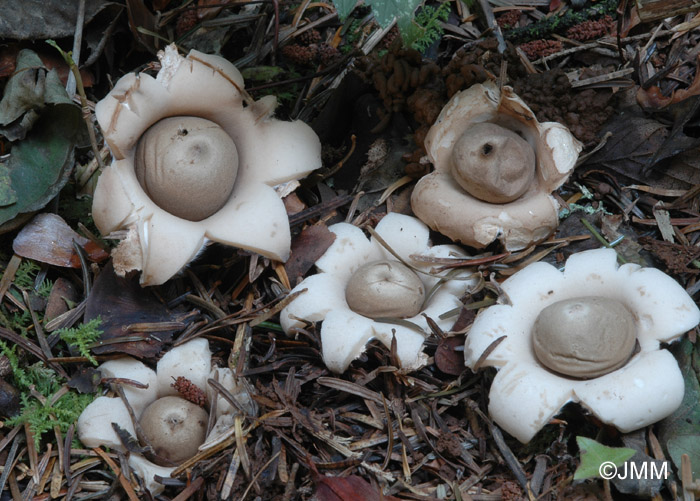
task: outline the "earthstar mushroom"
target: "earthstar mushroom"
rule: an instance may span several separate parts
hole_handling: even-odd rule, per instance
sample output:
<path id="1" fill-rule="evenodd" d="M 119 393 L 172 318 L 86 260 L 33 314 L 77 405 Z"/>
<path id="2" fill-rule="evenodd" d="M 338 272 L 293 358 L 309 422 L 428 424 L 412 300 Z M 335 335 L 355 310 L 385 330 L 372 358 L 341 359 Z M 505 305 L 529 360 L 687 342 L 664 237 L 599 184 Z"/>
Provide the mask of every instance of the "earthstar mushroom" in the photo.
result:
<path id="1" fill-rule="evenodd" d="M 183 116 L 162 119 L 146 130 L 137 143 L 134 164 L 136 176 L 141 186 L 154 203 L 171 214 L 190 221 L 200 221 L 220 210 L 228 199 L 234 186 L 238 169 L 238 155 L 234 141 L 221 127 L 212 121 L 197 117 Z"/>
<path id="2" fill-rule="evenodd" d="M 445 274 L 430 273 L 434 263 L 421 261 L 420 256 L 431 258 L 465 257 L 463 250 L 451 245 L 431 245 L 428 228 L 416 218 L 391 212 L 379 222 L 374 231 L 376 235 L 368 239 L 361 229 L 347 223 L 334 224 L 328 228 L 335 236 L 334 242 L 315 264 L 319 272 L 306 278 L 293 289 L 292 293 L 303 291 L 281 311 L 280 319 L 283 329 L 289 334 L 311 322 L 321 322 L 321 345 L 324 364 L 335 373 L 343 373 L 353 360 L 360 356 L 371 339 L 377 339 L 388 348 L 392 348 L 392 340 L 396 339 L 396 353 L 402 368 L 406 370 L 416 370 L 425 364 L 427 358 L 422 349 L 425 338 L 430 332 L 426 315 L 444 330 L 449 330 L 455 321 L 455 317 L 441 318 L 442 314 L 461 306 L 460 297 L 475 281 L 469 277 L 455 277 L 440 284 L 431 296 L 425 300 L 428 294 Z M 402 263 L 379 242 L 383 240 L 403 261 Z"/>
<path id="3" fill-rule="evenodd" d="M 539 123 L 531 110 L 507 85 L 500 89 L 494 82 L 485 82 L 456 94 L 445 106 L 426 136 L 425 143 L 428 158 L 436 170 L 420 179 L 414 189 L 410 203 L 415 214 L 430 227 L 454 240 L 480 249 L 499 239 L 508 250 L 519 250 L 549 237 L 556 229 L 558 222 L 558 203 L 550 194 L 565 181 L 573 169 L 582 146 L 563 125 L 553 122 Z"/>
<path id="4" fill-rule="evenodd" d="M 491 123 L 478 123 L 468 127 L 454 145 L 450 164 L 452 177 L 464 190 L 477 199 L 492 203 L 508 203 L 523 195 L 535 178 L 536 164 L 534 151 L 526 141 L 516 133 L 504 127 Z"/>
<path id="5" fill-rule="evenodd" d="M 104 236 L 123 229 L 127 235 L 113 253 L 115 271 L 122 275 L 132 270 L 141 270 L 141 286 L 163 284 L 195 257 L 207 242 L 212 241 L 245 249 L 279 261 L 287 261 L 291 239 L 286 209 L 273 186 L 301 178 L 321 165 L 319 139 L 309 126 L 300 121 L 284 122 L 271 117 L 277 102 L 271 95 L 253 103 L 245 92 L 243 79 L 238 69 L 222 57 L 203 54 L 193 50 L 184 58 L 172 44 L 159 53 L 161 68 L 155 79 L 144 73 L 130 73 L 121 78 L 109 94 L 96 105 L 96 116 L 113 157 L 112 164 L 101 173 L 94 195 L 92 217 Z"/>
<path id="6" fill-rule="evenodd" d="M 671 414 L 681 403 L 684 393 L 683 377 L 674 356 L 659 345 L 678 339 L 700 322 L 700 311 L 694 301 L 676 281 L 659 270 L 630 263 L 618 266 L 616 252 L 612 249 L 596 249 L 572 254 L 561 271 L 549 264 L 541 262 L 530 264 L 504 281 L 500 287 L 511 303 L 493 305 L 479 312 L 467 336 L 465 344 L 465 363 L 469 368 L 492 366 L 499 369 L 491 385 L 489 396 L 489 412 L 496 423 L 520 441 L 527 442 L 569 401 L 577 402 L 602 421 L 626 432 L 645 427 Z"/>
<path id="7" fill-rule="evenodd" d="M 164 489 L 163 484 L 156 480 L 156 476 L 167 478 L 175 468 L 173 464 L 188 458 L 198 452 L 198 448 L 217 441 L 221 435 L 227 433 L 233 424 L 233 415 L 243 409 L 252 415 L 257 411 L 246 388 L 237 383 L 230 368 L 211 368 L 211 354 L 207 339 L 197 338 L 171 349 L 159 360 L 155 371 L 136 359 L 124 357 L 106 362 L 98 368 L 103 377 L 118 380 L 131 380 L 140 383 L 139 387 L 117 383 L 121 387 L 134 414 L 144 429 L 151 430 L 147 413 L 154 412 L 167 432 L 163 441 L 147 431 L 151 445 L 155 446 L 159 456 L 169 457 L 168 461 L 160 461 L 163 465 L 157 464 L 140 454 L 132 452 L 128 454 L 129 465 L 142 479 L 147 489 L 155 496 Z M 127 450 L 113 428 L 113 422 L 133 437 L 137 437 L 137 432 L 126 405 L 121 398 L 112 396 L 100 396 L 84 409 L 78 420 L 78 437 L 88 447 L 109 447 L 122 452 Z M 172 384 L 176 376 L 183 376 L 200 389 L 207 392 L 210 406 L 216 399 L 215 425 L 203 443 L 208 421 L 206 410 L 180 398 Z M 217 399 L 206 381 L 210 378 L 216 380 L 234 397 L 237 405 L 233 408 L 219 393 Z M 185 451 L 185 439 L 171 437 L 171 431 L 180 429 L 181 423 L 195 424 L 193 433 L 184 433 L 195 437 Z M 157 408 L 165 402 L 176 402 L 175 408 L 164 412 Z M 194 419 L 183 420 L 183 414 L 194 414 Z M 169 450 L 174 442 L 174 455 Z"/>

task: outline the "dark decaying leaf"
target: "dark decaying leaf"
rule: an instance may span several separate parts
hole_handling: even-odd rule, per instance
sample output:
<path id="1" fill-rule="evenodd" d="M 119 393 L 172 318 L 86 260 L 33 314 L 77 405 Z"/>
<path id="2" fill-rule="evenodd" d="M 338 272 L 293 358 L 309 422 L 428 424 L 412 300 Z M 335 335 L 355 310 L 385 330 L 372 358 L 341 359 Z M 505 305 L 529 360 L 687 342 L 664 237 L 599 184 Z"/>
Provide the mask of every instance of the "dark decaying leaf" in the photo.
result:
<path id="1" fill-rule="evenodd" d="M 664 461 L 660 460 L 656 460 L 652 457 L 637 449 L 636 452 L 627 462 L 627 470 L 632 472 L 632 468 L 636 468 L 636 471 L 642 471 L 643 468 L 647 468 L 650 473 L 646 475 L 624 475 L 624 469 L 621 476 L 625 478 L 614 477 L 612 481 L 617 490 L 624 494 L 632 495 L 641 498 L 649 499 L 658 494 L 663 484 L 664 479 L 663 475 L 652 474 L 653 471 L 660 472 L 664 466 Z M 671 473 L 669 465 L 667 466 L 669 474 Z M 646 445 L 645 440 L 642 445 Z M 652 463 L 654 470 L 652 470 Z"/>
<path id="2" fill-rule="evenodd" d="M 61 38 L 74 35 L 79 2 L 69 1 L 24 0 L 20 2 L 13 0 L 0 0 L 0 38 L 18 40 L 39 40 L 49 38 Z M 85 2 L 85 19 L 88 23 L 98 12 L 108 6 L 111 2 L 107 0 L 90 0 Z"/>
<path id="3" fill-rule="evenodd" d="M 175 331 L 145 332 L 132 331 L 127 327 L 133 324 L 175 321 L 173 316 L 164 305 L 155 298 L 149 289 L 144 289 L 139 286 L 137 277 L 131 279 L 118 277 L 114 272 L 111 260 L 105 266 L 96 280 L 87 301 L 84 319 L 85 323 L 99 316 L 102 320 L 100 328 L 104 331 L 99 340 L 104 345 L 93 348 L 93 353 L 97 355 L 109 353 L 124 353 L 140 358 L 149 358 L 158 354 L 162 349 L 163 343 L 171 339 Z"/>
<path id="4" fill-rule="evenodd" d="M 37 54 L 31 50 L 23 49 L 17 55 L 15 72 L 7 82 L 0 105 L 0 134 L 12 141 L 24 139 L 27 133 L 39 117 L 40 112 L 48 105 L 65 105 L 75 108 L 67 94 L 56 70 L 48 71 Z"/>
<path id="5" fill-rule="evenodd" d="M 353 475 L 345 477 L 330 476 L 317 474 L 313 477 L 316 484 L 316 500 L 321 501 L 399 501 L 397 497 L 383 495 L 369 483 L 360 476 Z"/>
<path id="6" fill-rule="evenodd" d="M 157 32 L 156 23 L 156 18 L 146 6 L 143 0 L 127 0 L 126 3 L 129 22 L 129 26 L 134 37 L 138 41 L 151 51 L 155 52 L 157 42 L 156 38 L 143 32 L 143 30 L 153 33 Z"/>
<path id="7" fill-rule="evenodd" d="M 55 281 L 49 296 L 44 313 L 44 317 L 46 321 L 50 321 L 66 312 L 70 309 L 68 302 L 77 303 L 80 299 L 75 286 L 68 280 L 62 277 L 58 277 Z"/>
<path id="8" fill-rule="evenodd" d="M 437 367 L 443 372 L 450 375 L 460 375 L 465 369 L 464 353 L 463 349 L 465 340 L 464 336 L 455 336 L 440 339 L 434 357 Z"/>
<path id="9" fill-rule="evenodd" d="M 335 239 L 335 234 L 329 231 L 325 225 L 320 224 L 305 227 L 302 231 L 292 242 L 290 258 L 285 265 L 285 269 L 292 285 L 293 286 L 307 273 L 318 259 L 326 252 Z"/>
<path id="10" fill-rule="evenodd" d="M 5 417 L 12 417 L 20 413 L 20 392 L 13 386 L 2 378 L 0 378 L 0 416 Z"/>
<path id="11" fill-rule="evenodd" d="M 99 371 L 92 367 L 83 367 L 68 380 L 67 385 L 69 387 L 75 389 L 79 392 L 84 394 L 96 392 L 100 383 L 102 377 Z"/>
<path id="12" fill-rule="evenodd" d="M 593 168 L 607 167 L 638 184 L 648 185 L 653 181 L 654 187 L 674 189 L 687 189 L 700 182 L 700 169 L 689 160 L 675 161 L 669 157 L 682 154 L 697 157 L 697 139 L 688 137 L 680 133 L 675 136 L 672 143 L 666 143 L 670 131 L 666 126 L 651 118 L 636 117 L 621 113 L 605 127 L 604 131 L 613 133 L 605 145 L 584 164 Z M 662 168 L 656 165 L 650 175 L 646 170 L 650 160 L 656 156 L 656 162 L 665 161 Z M 662 157 L 657 154 L 662 147 L 667 153 Z"/>
<path id="13" fill-rule="evenodd" d="M 10 173 L 8 168 L 2 164 L 0 164 L 0 207 L 6 206 L 14 203 L 17 201 L 16 192 L 12 189 L 11 182 L 11 178 Z"/>
<path id="14" fill-rule="evenodd" d="M 137 439 L 126 430 L 122 428 L 116 423 L 111 423 L 113 429 L 119 438 L 122 444 L 128 451 L 133 453 L 142 454 L 153 450 L 149 446 L 142 447 Z"/>
<path id="15" fill-rule="evenodd" d="M 41 262 L 63 267 L 80 268 L 80 261 L 73 247 L 73 240 L 84 248 L 89 259 L 98 262 L 106 260 L 109 256 L 106 251 L 76 232 L 57 214 L 45 213 L 36 216 L 20 231 L 13 242 L 13 250 L 18 255 Z"/>

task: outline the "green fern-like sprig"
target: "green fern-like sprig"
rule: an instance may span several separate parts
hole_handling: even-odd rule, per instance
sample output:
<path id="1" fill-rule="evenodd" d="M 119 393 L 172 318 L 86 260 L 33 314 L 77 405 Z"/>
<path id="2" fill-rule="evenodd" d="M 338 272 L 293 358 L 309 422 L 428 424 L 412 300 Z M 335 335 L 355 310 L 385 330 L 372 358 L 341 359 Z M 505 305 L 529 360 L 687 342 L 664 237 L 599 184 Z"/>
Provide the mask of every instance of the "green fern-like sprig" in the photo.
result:
<path id="1" fill-rule="evenodd" d="M 98 340 L 102 332 L 99 328 L 101 321 L 100 317 L 96 317 L 88 322 L 84 323 L 77 327 L 73 328 L 61 329 L 57 331 L 61 339 L 69 345 L 77 348 L 81 356 L 85 357 L 94 365 L 99 365 L 94 356 L 90 353 L 91 345 Z"/>
<path id="2" fill-rule="evenodd" d="M 19 415 L 5 421 L 5 425 L 12 427 L 27 423 L 34 436 L 35 445 L 38 449 L 40 441 L 45 433 L 51 431 L 56 424 L 62 432 L 66 433 L 71 424 L 75 423 L 83 410 L 94 398 L 94 394 L 79 394 L 70 390 L 52 405 L 49 404 L 52 394 L 43 394 L 46 399 L 46 403 L 41 402 L 27 393 L 22 393 L 20 398 L 22 411 Z"/>
<path id="3" fill-rule="evenodd" d="M 37 275 L 40 270 L 40 266 L 35 262 L 28 259 L 24 259 L 19 266 L 14 276 L 13 285 L 22 290 L 30 290 L 34 288 Z M 47 298 L 53 286 L 53 282 L 49 280 L 45 279 L 36 287 L 37 294 L 43 298 Z M 22 297 L 16 296 L 20 299 Z"/>
<path id="4" fill-rule="evenodd" d="M 30 260 L 24 259 L 17 269 L 13 282 L 15 286 L 21 289 L 31 289 L 34 285 L 35 278 L 40 269 L 39 265 Z"/>
<path id="5" fill-rule="evenodd" d="M 4 355 L 9 361 L 15 385 L 18 389 L 22 390 L 27 389 L 32 383 L 27 373 L 20 365 L 19 357 L 16 352 L 17 346 L 11 346 L 3 340 L 0 340 L 0 355 Z"/>
<path id="6" fill-rule="evenodd" d="M 444 31 L 440 23 L 442 21 L 446 21 L 449 16 L 450 10 L 450 4 L 446 2 L 441 4 L 436 8 L 430 5 L 426 5 L 416 12 L 414 19 L 409 28 L 405 29 L 401 32 L 405 45 L 424 53 L 431 45 L 442 37 Z"/>

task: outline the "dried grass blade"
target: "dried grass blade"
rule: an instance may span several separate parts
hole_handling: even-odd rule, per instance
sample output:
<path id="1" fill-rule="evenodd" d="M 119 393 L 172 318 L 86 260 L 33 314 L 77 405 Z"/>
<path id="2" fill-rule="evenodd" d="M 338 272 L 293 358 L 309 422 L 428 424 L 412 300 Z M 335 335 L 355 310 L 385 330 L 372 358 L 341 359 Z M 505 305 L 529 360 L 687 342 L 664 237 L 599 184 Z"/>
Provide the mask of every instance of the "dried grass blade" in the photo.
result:
<path id="1" fill-rule="evenodd" d="M 130 501 L 139 501 L 139 498 L 130 482 L 123 474 L 120 468 L 107 454 L 107 453 L 100 448 L 93 448 L 92 450 L 108 465 L 118 478 L 120 483 L 124 489 Z"/>
<path id="2" fill-rule="evenodd" d="M 267 320 L 278 313 L 301 294 L 307 292 L 308 289 L 304 288 L 291 294 L 289 294 L 281 301 L 267 311 L 261 314 L 249 322 L 250 327 L 254 327 Z"/>
<path id="3" fill-rule="evenodd" d="M 319 377 L 316 381 L 322 385 L 328 387 L 347 393 L 361 397 L 361 398 L 373 401 L 382 405 L 384 397 L 380 394 L 354 383 L 336 378 L 328 377 Z"/>

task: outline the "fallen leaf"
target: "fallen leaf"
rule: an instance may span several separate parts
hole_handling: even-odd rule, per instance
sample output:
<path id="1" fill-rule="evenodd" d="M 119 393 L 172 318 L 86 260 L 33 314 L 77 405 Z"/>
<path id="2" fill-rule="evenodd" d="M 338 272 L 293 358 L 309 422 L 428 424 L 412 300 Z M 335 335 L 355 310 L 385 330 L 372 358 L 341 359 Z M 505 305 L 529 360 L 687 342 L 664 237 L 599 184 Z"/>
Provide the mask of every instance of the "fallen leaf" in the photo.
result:
<path id="1" fill-rule="evenodd" d="M 75 33 L 75 27 L 78 11 L 79 2 L 45 1 L 32 1 L 0 0 L 0 37 L 6 41 L 11 40 L 29 40 L 33 42 L 49 38 L 55 38 L 73 37 Z M 85 2 L 85 24 L 87 24 L 102 10 L 109 7 L 112 2 L 108 0 L 91 0 Z"/>
<path id="2" fill-rule="evenodd" d="M 77 268 L 81 267 L 80 260 L 73 247 L 73 240 L 84 248 L 90 260 L 100 262 L 108 258 L 109 254 L 97 244 L 78 234 L 58 215 L 50 213 L 36 215 L 19 233 L 13 241 L 13 250 L 17 255 L 56 266 Z"/>
<path id="3" fill-rule="evenodd" d="M 42 208 L 57 195 L 69 178 L 74 162 L 74 146 L 79 131 L 83 126 L 80 110 L 69 98 L 54 71 L 46 72 L 36 54 L 28 50 L 21 50 L 18 57 L 17 71 L 8 82 L 0 106 L 0 123 L 5 124 L 0 130 L 3 135 L 22 139 L 14 142 L 9 160 L 4 166 L 3 194 L 10 203 L 0 207 L 0 225 L 19 217 L 23 217 Z M 13 99 L 27 98 L 31 104 L 27 106 L 16 104 Z M 13 198 L 6 183 L 9 176 L 9 186 L 14 192 Z M 12 85 L 13 90 L 10 94 L 7 87 Z"/>
<path id="4" fill-rule="evenodd" d="M 45 321 L 49 321 L 68 311 L 69 307 L 67 301 L 74 303 L 79 302 L 79 295 L 74 285 L 68 280 L 62 277 L 58 277 L 54 283 L 49 296 L 44 314 Z"/>
<path id="5" fill-rule="evenodd" d="M 126 3 L 129 26 L 134 37 L 137 40 L 150 51 L 155 53 L 158 42 L 155 37 L 144 32 L 157 33 L 156 18 L 146 6 L 143 0 L 126 0 Z"/>
<path id="6" fill-rule="evenodd" d="M 600 467 L 605 463 L 613 463 L 616 467 L 620 466 L 632 457 L 635 453 L 635 449 L 625 448 L 615 448 L 606 446 L 594 440 L 585 437 L 577 436 L 576 440 L 581 452 L 580 456 L 581 462 L 574 475 L 574 480 L 580 480 L 600 477 Z"/>
<path id="7" fill-rule="evenodd" d="M 680 133 L 672 140 L 673 144 L 666 143 L 670 133 L 667 126 L 651 118 L 632 116 L 625 114 L 619 114 L 606 125 L 601 134 L 609 131 L 612 135 L 605 145 L 586 162 L 585 168 L 595 168 L 606 167 L 627 178 L 637 184 L 649 184 L 653 179 L 655 187 L 669 189 L 687 189 L 700 183 L 700 170 L 697 160 L 693 161 L 697 156 L 698 140 Z M 653 158 L 657 165 L 649 171 L 649 163 Z M 663 169 L 657 167 L 663 160 Z M 665 153 L 659 156 L 662 147 Z"/>
<path id="8" fill-rule="evenodd" d="M 299 235 L 292 240 L 290 257 L 285 266 L 285 270 L 290 280 L 292 287 L 309 271 L 314 264 L 328 249 L 335 239 L 335 234 L 329 231 L 324 224 L 318 224 L 305 227 Z"/>
<path id="9" fill-rule="evenodd" d="M 450 375 L 460 375 L 465 369 L 464 351 L 463 350 L 465 340 L 465 336 L 454 336 L 440 339 L 434 357 L 437 367 L 443 372 Z M 460 348 L 459 352 L 456 348 Z"/>
<path id="10" fill-rule="evenodd" d="M 96 392 L 103 376 L 93 367 L 84 367 L 72 376 L 66 383 L 68 387 L 75 389 L 79 392 L 84 394 Z"/>
<path id="11" fill-rule="evenodd" d="M 102 345 L 93 348 L 92 352 L 97 355 L 109 353 L 124 353 L 140 358 L 152 358 L 161 351 L 164 343 L 171 340 L 175 331 L 171 329 L 157 332 L 128 331 L 128 325 L 145 323 L 170 322 L 176 320 L 165 306 L 156 299 L 149 289 L 140 288 L 137 277 L 127 278 L 118 277 L 114 272 L 111 260 L 104 267 L 96 279 L 86 303 L 84 322 L 87 322 L 99 316 L 102 320 L 100 327 L 103 331 L 99 339 Z"/>
<path id="12" fill-rule="evenodd" d="M 321 501 L 399 501 L 397 497 L 383 495 L 369 483 L 361 477 L 353 475 L 345 477 L 338 477 L 323 475 L 314 475 L 314 481 L 316 484 L 316 500 Z"/>
<path id="13" fill-rule="evenodd" d="M 659 423 L 659 431 L 658 436 L 661 443 L 666 446 L 670 457 L 679 472 L 681 469 L 681 457 L 682 453 L 688 453 L 691 461 L 693 478 L 700 478 L 700 386 L 697 373 L 693 368 L 697 366 L 699 354 L 696 347 L 685 337 L 678 343 L 674 343 L 670 348 L 678 361 L 685 383 L 685 390 L 683 399 L 678 409 Z"/>
<path id="14" fill-rule="evenodd" d="M 700 54 L 696 61 L 696 67 L 694 79 L 690 86 L 684 89 L 680 89 L 674 90 L 670 96 L 664 96 L 661 90 L 658 86 L 652 86 L 646 89 L 640 86 L 636 96 L 637 102 L 643 108 L 651 110 L 658 110 L 666 107 L 672 104 L 681 102 L 692 96 L 700 95 Z"/>

